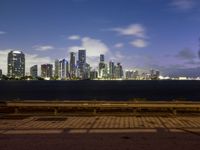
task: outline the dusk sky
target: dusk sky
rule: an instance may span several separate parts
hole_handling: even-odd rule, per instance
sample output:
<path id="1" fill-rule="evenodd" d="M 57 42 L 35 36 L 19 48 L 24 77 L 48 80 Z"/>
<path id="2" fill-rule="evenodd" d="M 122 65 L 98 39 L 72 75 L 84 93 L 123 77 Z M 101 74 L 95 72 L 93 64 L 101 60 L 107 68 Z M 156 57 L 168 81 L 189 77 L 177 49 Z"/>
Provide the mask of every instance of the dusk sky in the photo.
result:
<path id="1" fill-rule="evenodd" d="M 29 72 L 29 67 L 34 64 L 53 63 L 56 58 L 60 59 L 65 58 L 69 61 L 69 51 L 77 52 L 78 48 L 85 48 L 87 51 L 87 60 L 94 69 L 97 65 L 100 54 L 105 54 L 105 58 L 107 62 L 111 60 L 122 63 L 124 69 L 140 69 L 144 70 L 159 69 L 163 75 L 168 75 L 173 76 L 177 75 L 184 76 L 200 76 L 200 61 L 198 57 L 200 30 L 200 0 L 0 0 L 0 67 L 3 71 L 3 73 L 7 73 L 7 55 L 10 50 L 22 50 L 26 55 L 26 72 Z"/>

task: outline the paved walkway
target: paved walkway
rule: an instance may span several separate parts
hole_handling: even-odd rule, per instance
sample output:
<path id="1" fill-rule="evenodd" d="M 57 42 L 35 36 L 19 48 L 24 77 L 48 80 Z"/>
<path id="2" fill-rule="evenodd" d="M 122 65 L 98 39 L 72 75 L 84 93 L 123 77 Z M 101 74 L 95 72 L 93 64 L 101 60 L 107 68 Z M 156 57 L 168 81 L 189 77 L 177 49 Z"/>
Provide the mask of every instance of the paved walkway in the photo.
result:
<path id="1" fill-rule="evenodd" d="M 31 116 L 27 117 L 21 116 L 8 116 L 0 118 L 0 149 L 3 150 L 25 150 L 40 149 L 51 150 L 72 149 L 77 150 L 81 149 L 90 150 L 106 150 L 117 149 L 115 150 L 130 149 L 145 149 L 143 150 L 152 149 L 158 149 L 195 150 L 200 149 L 200 116 L 138 116 L 140 117 L 132 116 L 93 116 L 89 117 L 67 116 Z"/>

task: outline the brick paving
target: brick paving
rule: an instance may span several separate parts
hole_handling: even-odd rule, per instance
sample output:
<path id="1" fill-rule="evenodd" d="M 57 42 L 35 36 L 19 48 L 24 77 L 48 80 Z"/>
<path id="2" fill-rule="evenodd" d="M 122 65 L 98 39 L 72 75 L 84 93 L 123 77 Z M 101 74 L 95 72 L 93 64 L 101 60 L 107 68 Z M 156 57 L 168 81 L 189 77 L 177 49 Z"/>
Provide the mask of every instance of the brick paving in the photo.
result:
<path id="1" fill-rule="evenodd" d="M 129 150 L 133 149 L 137 150 L 142 149 L 146 150 L 151 149 L 157 150 L 158 149 L 195 150 L 200 149 L 200 116 L 29 116 L 24 118 L 10 117 L 0 118 L 0 150 L 26 150 L 27 148 L 30 150 L 38 149 L 53 150 L 55 149 L 60 150 L 64 149 L 81 150 L 112 150 L 110 149 L 120 150 L 124 149 Z"/>
<path id="2" fill-rule="evenodd" d="M 200 117 L 198 116 L 164 116 L 166 117 L 158 116 L 138 116 L 140 117 L 134 116 L 85 116 L 78 117 L 76 116 L 61 116 L 57 117 L 53 116 L 31 116 L 33 117 L 29 117 L 20 119 L 15 119 L 14 117 L 11 119 L 4 118 L 0 119 L 0 131 L 4 130 L 37 129 L 136 129 L 165 128 L 173 128 L 200 129 Z"/>

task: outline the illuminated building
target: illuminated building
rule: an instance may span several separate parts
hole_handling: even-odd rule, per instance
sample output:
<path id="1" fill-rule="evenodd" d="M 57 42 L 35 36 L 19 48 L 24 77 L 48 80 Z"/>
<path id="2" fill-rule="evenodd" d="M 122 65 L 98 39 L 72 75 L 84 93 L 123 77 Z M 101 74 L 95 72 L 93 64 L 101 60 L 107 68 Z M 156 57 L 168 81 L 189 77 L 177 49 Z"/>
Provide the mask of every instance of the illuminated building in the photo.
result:
<path id="1" fill-rule="evenodd" d="M 152 69 L 151 71 L 150 69 L 150 77 L 152 80 L 156 80 L 159 79 L 160 73 L 159 71 L 156 71 Z"/>
<path id="2" fill-rule="evenodd" d="M 118 62 L 116 67 L 115 65 L 115 76 L 117 79 L 122 78 L 123 78 L 123 69 L 121 64 L 119 63 Z"/>
<path id="3" fill-rule="evenodd" d="M 139 79 L 139 73 L 136 69 L 135 71 L 131 70 L 127 70 L 125 73 L 125 75 L 126 79 L 130 79 L 137 80 Z"/>
<path id="4" fill-rule="evenodd" d="M 102 53 L 100 56 L 99 69 L 99 77 L 102 78 L 106 78 L 107 76 L 107 69 L 106 65 L 104 61 L 104 56 Z"/>
<path id="5" fill-rule="evenodd" d="M 115 75 L 115 66 L 113 61 L 110 61 L 109 64 L 109 77 L 110 79 L 114 79 Z"/>
<path id="6" fill-rule="evenodd" d="M 31 67 L 30 70 L 30 75 L 34 78 L 36 78 L 38 75 L 38 69 L 37 65 L 35 65 Z"/>
<path id="7" fill-rule="evenodd" d="M 65 79 L 69 77 L 69 74 L 68 63 L 66 59 L 63 59 L 59 61 L 59 78 L 61 79 Z"/>
<path id="8" fill-rule="evenodd" d="M 59 61 L 57 58 L 55 61 L 54 68 L 55 66 L 54 75 L 55 79 L 58 79 L 59 77 L 59 66 L 60 68 L 59 64 L 60 66 Z"/>
<path id="9" fill-rule="evenodd" d="M 70 78 L 74 78 L 76 74 L 76 69 L 75 58 L 75 54 L 76 53 L 72 52 L 70 54 Z"/>
<path id="10" fill-rule="evenodd" d="M 78 53 L 78 62 L 77 60 L 78 73 L 77 74 L 80 79 L 87 79 L 86 72 L 86 50 L 79 50 Z"/>
<path id="11" fill-rule="evenodd" d="M 53 77 L 52 72 L 53 74 L 53 65 L 51 64 L 42 64 L 41 67 L 41 77 L 45 78 L 49 78 L 49 79 Z"/>
<path id="12" fill-rule="evenodd" d="M 11 77 L 19 78 L 25 76 L 25 54 L 24 56 L 23 52 L 19 51 L 12 51 L 8 53 L 8 60 L 7 58 L 8 64 L 7 68 L 8 74 L 8 76 Z"/>

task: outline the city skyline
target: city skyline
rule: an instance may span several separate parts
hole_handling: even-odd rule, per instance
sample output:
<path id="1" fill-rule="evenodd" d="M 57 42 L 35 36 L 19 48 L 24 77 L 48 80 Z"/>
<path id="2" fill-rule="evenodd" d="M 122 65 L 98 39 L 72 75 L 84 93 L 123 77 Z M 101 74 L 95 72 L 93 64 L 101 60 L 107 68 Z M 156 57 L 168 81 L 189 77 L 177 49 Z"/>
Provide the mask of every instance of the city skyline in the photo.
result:
<path id="1" fill-rule="evenodd" d="M 25 74 L 25 68 L 26 64 L 25 62 L 26 58 L 25 54 L 21 51 L 9 51 L 7 59 L 7 74 L 2 74 L 2 70 L 0 68 L 0 79 L 7 80 L 85 80 L 89 79 L 94 80 L 122 80 L 126 79 L 131 80 L 143 80 L 176 79 L 180 79 L 182 78 L 172 78 L 160 76 L 160 71 L 158 70 L 151 69 L 150 72 L 140 72 L 137 70 L 123 70 L 123 67 L 120 62 L 116 62 L 112 61 L 106 62 L 104 54 L 100 54 L 99 59 L 99 63 L 98 68 L 92 68 L 87 61 L 87 51 L 83 49 L 79 49 L 77 58 L 74 52 L 70 52 L 70 59 L 68 60 L 64 58 L 62 59 L 55 59 L 54 64 L 47 63 L 39 65 L 35 64 L 29 68 L 29 72 Z M 181 79 L 190 79 L 192 78 L 184 78 Z M 200 78 L 195 78 L 198 79 Z"/>
<path id="2" fill-rule="evenodd" d="M 62 0 L 56 1 L 31 1 L 19 0 L 17 3 L 10 0 L 1 0 L 0 5 L 1 9 L 0 18 L 2 20 L 0 24 L 0 69 L 2 69 L 4 74 L 7 72 L 6 64 L 7 53 L 13 50 L 22 50 L 26 56 L 26 72 L 29 72 L 30 67 L 36 64 L 40 66 L 41 64 L 48 63 L 54 64 L 54 60 L 58 58 L 70 58 L 70 52 L 74 51 L 76 54 L 79 49 L 83 48 L 87 50 L 88 63 L 94 68 L 98 67 L 99 54 L 104 54 L 107 62 L 111 60 L 122 63 L 124 69 L 146 70 L 150 70 L 151 68 L 160 70 L 164 75 L 175 76 L 200 76 L 200 62 L 198 57 L 199 43 L 198 39 L 200 35 L 199 27 L 200 23 L 199 19 L 200 11 L 197 9 L 200 4 L 197 0 L 158 0 L 154 1 L 150 0 L 138 0 L 134 1 L 128 0 L 124 1 L 120 0 L 116 1 L 112 0 L 106 1 L 92 0 L 72 0 L 66 1 Z"/>

